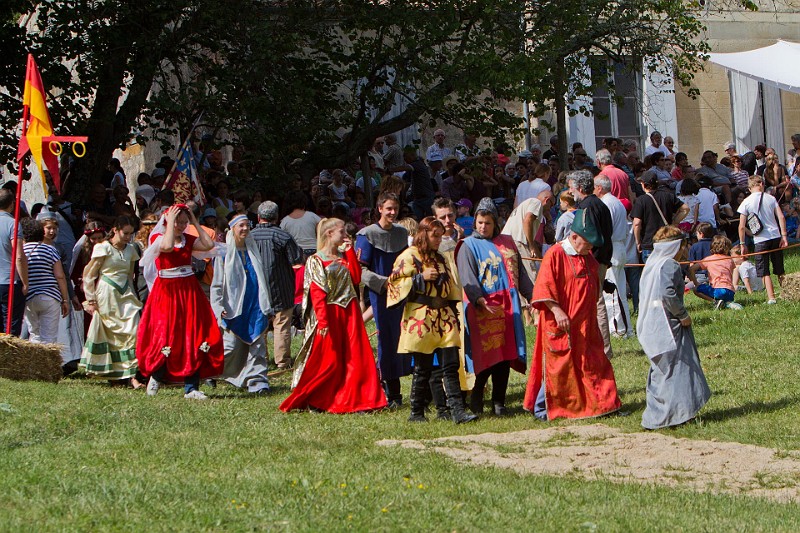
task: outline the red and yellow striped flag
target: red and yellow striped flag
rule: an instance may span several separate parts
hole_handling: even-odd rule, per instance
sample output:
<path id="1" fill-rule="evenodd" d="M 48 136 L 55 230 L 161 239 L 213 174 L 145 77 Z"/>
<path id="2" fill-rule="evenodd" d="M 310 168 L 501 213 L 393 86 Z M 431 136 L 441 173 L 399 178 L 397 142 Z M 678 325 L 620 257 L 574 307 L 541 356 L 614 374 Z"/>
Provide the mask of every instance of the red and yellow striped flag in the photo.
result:
<path id="1" fill-rule="evenodd" d="M 53 128 L 47 107 L 46 94 L 40 73 L 32 54 L 28 54 L 28 58 L 23 103 L 29 109 L 29 121 L 27 129 L 20 141 L 18 152 L 18 160 L 22 160 L 29 149 L 42 177 L 44 193 L 47 194 L 42 162 L 43 154 L 43 138 L 53 136 Z M 48 169 L 55 163 L 55 170 L 57 174 L 57 158 L 51 154 L 49 148 L 44 156 Z"/>

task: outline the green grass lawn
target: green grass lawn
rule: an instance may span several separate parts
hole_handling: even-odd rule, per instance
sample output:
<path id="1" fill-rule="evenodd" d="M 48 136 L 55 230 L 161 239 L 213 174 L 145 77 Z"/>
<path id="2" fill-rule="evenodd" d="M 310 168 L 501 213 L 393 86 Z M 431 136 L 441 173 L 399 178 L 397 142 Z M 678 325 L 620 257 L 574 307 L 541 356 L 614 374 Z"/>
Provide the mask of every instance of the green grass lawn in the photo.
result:
<path id="1" fill-rule="evenodd" d="M 276 408 L 289 391 L 288 375 L 273 380 L 274 395 L 254 399 L 224 384 L 207 391 L 213 400 L 204 403 L 185 401 L 179 388 L 163 389 L 156 398 L 82 379 L 68 379 L 57 385 L 0 381 L 0 531 L 339 531 L 797 531 L 800 527 L 800 507 L 743 496 L 701 494 L 685 490 L 564 477 L 521 476 L 507 470 L 459 465 L 437 454 L 374 446 L 377 440 L 388 438 L 420 439 L 462 434 L 511 431 L 548 427 L 520 410 L 525 377 L 513 375 L 508 398 L 515 415 L 505 419 L 486 416 L 473 425 L 456 426 L 451 423 L 408 424 L 408 406 L 397 412 L 339 416 L 310 413 L 283 414 Z M 798 422 L 800 361 L 795 335 L 799 304 L 779 300 L 778 305 L 768 307 L 763 293 L 736 297 L 746 309 L 717 311 L 690 295 L 687 299 L 706 374 L 714 395 L 696 422 L 665 433 L 678 437 L 751 443 L 783 450 L 800 450 L 800 426 Z M 614 342 L 614 366 L 621 398 L 631 417 L 608 417 L 600 422 L 629 431 L 639 431 L 648 365 L 635 339 Z M 791 255 L 786 264 L 789 272 L 800 271 L 800 257 Z M 555 422 L 557 426 L 597 422 Z M 410 379 L 402 380 L 407 397 Z"/>

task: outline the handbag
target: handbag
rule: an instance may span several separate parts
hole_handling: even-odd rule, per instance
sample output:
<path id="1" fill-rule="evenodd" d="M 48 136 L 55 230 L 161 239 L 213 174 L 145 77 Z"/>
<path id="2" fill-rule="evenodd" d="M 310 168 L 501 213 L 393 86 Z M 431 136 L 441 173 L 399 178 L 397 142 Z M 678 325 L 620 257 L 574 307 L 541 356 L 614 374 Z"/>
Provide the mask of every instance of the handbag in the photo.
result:
<path id="1" fill-rule="evenodd" d="M 763 200 L 764 193 L 762 191 L 759 201 L 757 209 L 752 213 L 747 216 L 746 220 L 747 226 L 753 236 L 758 235 L 764 228 L 763 224 L 757 214 L 760 211 Z"/>

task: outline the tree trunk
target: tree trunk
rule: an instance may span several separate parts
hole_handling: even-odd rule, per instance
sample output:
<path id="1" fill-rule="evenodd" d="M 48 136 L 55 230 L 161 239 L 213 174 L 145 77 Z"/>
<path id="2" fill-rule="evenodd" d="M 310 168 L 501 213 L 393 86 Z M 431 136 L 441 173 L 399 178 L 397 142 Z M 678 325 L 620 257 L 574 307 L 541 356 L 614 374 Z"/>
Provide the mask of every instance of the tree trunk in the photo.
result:
<path id="1" fill-rule="evenodd" d="M 374 192 L 371 183 L 372 180 L 371 167 L 369 163 L 369 155 L 366 151 L 361 154 L 360 163 L 362 174 L 364 191 L 366 200 L 366 205 L 372 209 Z"/>

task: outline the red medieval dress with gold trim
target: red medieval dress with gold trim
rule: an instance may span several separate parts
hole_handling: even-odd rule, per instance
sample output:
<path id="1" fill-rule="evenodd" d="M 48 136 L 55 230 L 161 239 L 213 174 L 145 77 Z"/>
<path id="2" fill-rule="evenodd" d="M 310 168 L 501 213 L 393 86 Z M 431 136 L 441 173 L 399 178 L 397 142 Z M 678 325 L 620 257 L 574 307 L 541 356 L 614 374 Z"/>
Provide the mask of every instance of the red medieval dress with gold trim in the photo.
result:
<path id="1" fill-rule="evenodd" d="M 361 269 L 354 251 L 350 247 L 341 258 L 329 259 L 317 253 L 310 257 L 305 267 L 303 312 L 306 323 L 306 335 L 303 346 L 296 359 L 292 394 L 281 404 L 280 409 L 286 412 L 296 409 L 316 409 L 334 413 L 345 413 L 366 411 L 384 408 L 388 404 L 379 380 L 375 360 L 359 307 L 355 288 L 360 283 Z M 321 328 L 328 328 L 325 336 L 318 333 Z"/>

